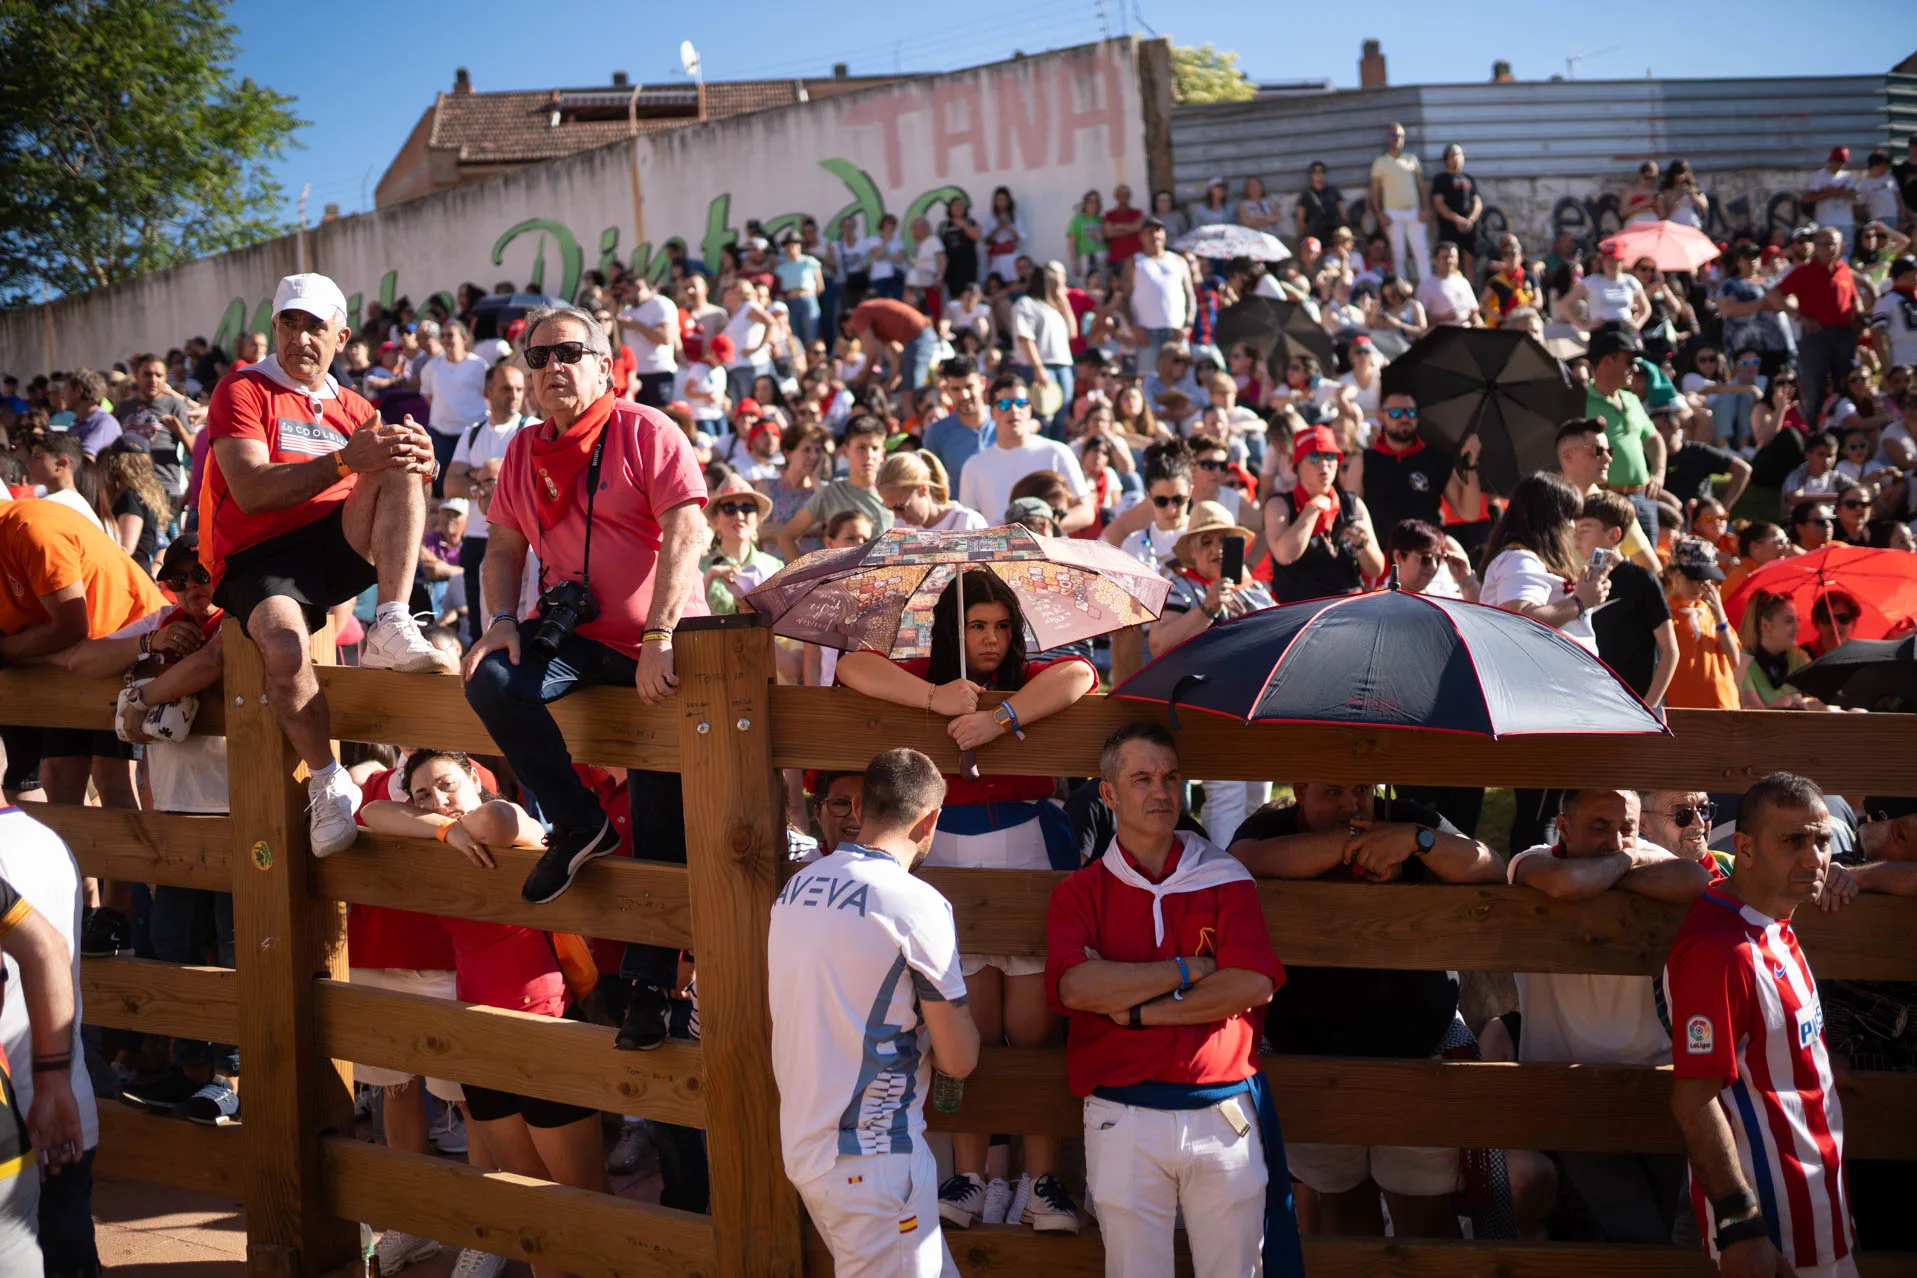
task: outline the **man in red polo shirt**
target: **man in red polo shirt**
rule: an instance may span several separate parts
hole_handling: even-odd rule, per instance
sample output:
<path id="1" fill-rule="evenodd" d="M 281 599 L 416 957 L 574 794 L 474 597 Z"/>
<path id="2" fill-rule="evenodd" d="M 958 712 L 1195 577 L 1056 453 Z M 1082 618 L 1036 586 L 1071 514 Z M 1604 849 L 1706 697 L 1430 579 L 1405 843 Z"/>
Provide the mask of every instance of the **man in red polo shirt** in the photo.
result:
<path id="1" fill-rule="evenodd" d="M 1069 1017 L 1068 1078 L 1073 1093 L 1084 1098 L 1087 1186 L 1103 1235 L 1107 1278 L 1152 1278 L 1173 1272 L 1173 1231 L 1181 1208 L 1197 1278 L 1304 1273 L 1280 1131 L 1256 1054 L 1265 1008 L 1284 973 L 1272 950 L 1252 878 L 1244 866 L 1198 835 L 1176 831 L 1183 779 L 1171 735 L 1158 724 L 1133 723 L 1109 736 L 1101 754 L 1100 796 L 1115 815 L 1117 836 L 1100 860 L 1074 873 L 1054 890 L 1048 912 L 1047 994 L 1055 1010 Z"/>
<path id="2" fill-rule="evenodd" d="M 1843 259 L 1843 234 L 1835 227 L 1818 228 L 1812 241 L 1812 260 L 1795 267 L 1766 295 L 1765 302 L 1770 309 L 1789 310 L 1793 301 L 1802 329 L 1798 345 L 1798 370 L 1801 387 L 1799 401 L 1814 421 L 1823 412 L 1825 395 L 1830 388 L 1843 386 L 1854 360 L 1859 299 L 1851 269 Z"/>

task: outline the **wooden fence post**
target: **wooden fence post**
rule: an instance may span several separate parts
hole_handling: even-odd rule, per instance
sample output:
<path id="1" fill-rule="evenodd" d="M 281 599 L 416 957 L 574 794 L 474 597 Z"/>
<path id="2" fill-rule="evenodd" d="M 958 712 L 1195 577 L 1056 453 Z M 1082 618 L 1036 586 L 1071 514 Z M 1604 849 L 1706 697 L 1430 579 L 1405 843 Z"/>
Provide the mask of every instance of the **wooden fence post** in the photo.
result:
<path id="1" fill-rule="evenodd" d="M 778 889 L 785 806 L 782 791 L 774 792 L 769 689 L 773 675 L 772 634 L 761 618 L 748 614 L 682 621 L 676 642 L 677 700 L 682 711 L 681 751 L 694 951 L 698 975 L 711 1199 L 720 1273 L 731 1278 L 802 1278 L 802 1260 L 797 1195 L 783 1173 L 778 1127 L 778 1099 L 771 1068 L 767 959 L 768 916 Z"/>
<path id="2" fill-rule="evenodd" d="M 249 1278 L 306 1278 L 334 1271 L 358 1258 L 358 1225 L 332 1217 L 323 1207 L 319 1137 L 329 1131 L 351 1133 L 352 1095 L 340 1064 L 319 1058 L 315 1030 L 315 976 L 344 977 L 345 952 L 341 909 L 311 894 L 305 785 L 295 774 L 300 762 L 265 702 L 264 671 L 257 649 L 230 617 L 223 625 L 231 819 L 235 844 L 233 887 L 238 978 Z M 315 643 L 331 657 L 330 640 Z"/>

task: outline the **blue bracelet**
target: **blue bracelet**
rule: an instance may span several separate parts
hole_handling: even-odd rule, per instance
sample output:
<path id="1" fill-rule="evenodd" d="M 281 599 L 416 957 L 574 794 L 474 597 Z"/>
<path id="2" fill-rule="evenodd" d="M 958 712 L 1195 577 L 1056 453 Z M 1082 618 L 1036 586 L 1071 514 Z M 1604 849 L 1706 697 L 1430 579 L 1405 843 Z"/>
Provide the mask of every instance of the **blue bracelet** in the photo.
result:
<path id="1" fill-rule="evenodd" d="M 1186 961 L 1183 956 L 1175 956 L 1174 961 L 1180 973 L 1181 985 L 1178 993 L 1182 994 L 1192 988 L 1192 983 Z"/>

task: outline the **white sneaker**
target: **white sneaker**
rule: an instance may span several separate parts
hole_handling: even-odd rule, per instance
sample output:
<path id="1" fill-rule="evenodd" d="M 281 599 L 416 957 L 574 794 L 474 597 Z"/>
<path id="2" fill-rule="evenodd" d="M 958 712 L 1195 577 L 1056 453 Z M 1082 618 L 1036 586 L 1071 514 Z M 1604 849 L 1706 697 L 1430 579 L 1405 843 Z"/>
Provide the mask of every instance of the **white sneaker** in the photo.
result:
<path id="1" fill-rule="evenodd" d="M 508 1264 L 504 1258 L 472 1249 L 464 1249 L 458 1258 L 452 1272 L 452 1278 L 496 1278 L 504 1273 Z"/>
<path id="2" fill-rule="evenodd" d="M 1004 1218 L 1005 1223 L 1014 1224 L 1022 1224 L 1026 1209 L 1030 1201 L 1033 1188 L 1032 1176 L 1022 1175 L 1014 1188 L 1011 1199 Z"/>
<path id="3" fill-rule="evenodd" d="M 314 856 L 324 858 L 345 850 L 355 842 L 358 828 L 354 818 L 362 797 L 361 790 L 344 767 L 335 765 L 328 777 L 312 776 L 308 781 L 310 845 Z"/>
<path id="4" fill-rule="evenodd" d="M 373 1272 L 383 1278 L 396 1274 L 409 1265 L 436 1256 L 442 1245 L 436 1240 L 418 1237 L 398 1230 L 388 1230 L 381 1235 L 375 1245 L 372 1266 Z"/>
<path id="5" fill-rule="evenodd" d="M 980 1223 L 987 1224 L 1005 1224 L 1008 1218 L 1007 1211 L 1013 1200 L 1011 1188 L 1003 1178 L 993 1178 L 987 1183 Z"/>
<path id="6" fill-rule="evenodd" d="M 416 621 L 404 611 L 381 620 L 376 620 L 366 633 L 359 660 L 360 667 L 418 673 L 457 673 L 457 659 L 435 647 L 424 638 Z"/>

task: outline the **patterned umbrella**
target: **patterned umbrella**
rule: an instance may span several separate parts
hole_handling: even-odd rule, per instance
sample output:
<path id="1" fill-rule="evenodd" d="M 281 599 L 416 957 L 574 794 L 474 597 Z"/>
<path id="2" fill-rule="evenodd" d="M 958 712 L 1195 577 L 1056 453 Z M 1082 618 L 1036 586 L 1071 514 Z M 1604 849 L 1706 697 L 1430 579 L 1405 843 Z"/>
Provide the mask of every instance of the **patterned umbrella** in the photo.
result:
<path id="1" fill-rule="evenodd" d="M 968 532 L 935 531 L 897 527 L 864 546 L 813 551 L 786 566 L 746 597 L 755 610 L 772 616 L 778 634 L 848 651 L 873 650 L 897 659 L 929 655 L 933 604 L 958 570 L 986 570 L 1003 579 L 1018 597 L 1025 621 L 1027 650 L 1035 652 L 1157 619 L 1171 585 L 1135 559 L 1105 542 L 1040 536 L 1016 524 Z"/>
<path id="2" fill-rule="evenodd" d="M 1293 255 L 1281 240 L 1271 234 L 1235 224 L 1214 224 L 1192 230 L 1171 246 L 1175 251 L 1192 253 L 1199 257 L 1214 260 L 1227 260 L 1240 257 L 1269 262 L 1284 261 Z"/>

